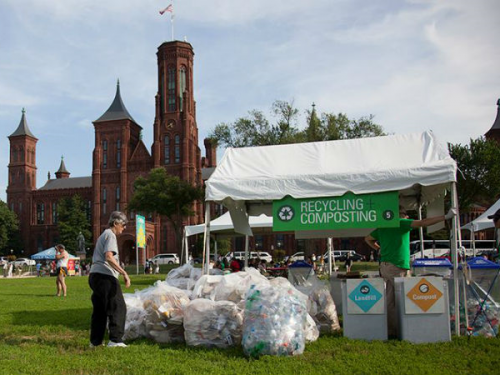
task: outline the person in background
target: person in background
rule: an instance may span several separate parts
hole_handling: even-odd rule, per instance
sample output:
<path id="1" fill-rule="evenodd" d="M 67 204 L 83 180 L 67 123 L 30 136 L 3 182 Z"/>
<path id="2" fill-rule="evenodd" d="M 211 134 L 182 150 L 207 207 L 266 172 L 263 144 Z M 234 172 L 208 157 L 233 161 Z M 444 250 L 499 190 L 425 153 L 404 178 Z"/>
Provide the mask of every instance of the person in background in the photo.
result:
<path id="1" fill-rule="evenodd" d="M 410 231 L 415 228 L 426 227 L 442 221 L 450 219 L 456 216 L 456 210 L 451 208 L 446 215 L 428 218 L 421 220 L 411 220 L 402 206 L 399 210 L 400 220 L 399 226 L 394 228 L 378 228 L 365 238 L 366 243 L 375 250 L 380 252 L 380 274 L 386 284 L 388 332 L 389 337 L 393 338 L 397 336 L 397 318 L 395 300 L 394 279 L 397 277 L 407 277 L 410 269 Z"/>
<path id="2" fill-rule="evenodd" d="M 230 265 L 231 272 L 239 272 L 241 269 L 240 263 L 236 258 L 232 258 Z"/>
<path id="3" fill-rule="evenodd" d="M 160 273 L 160 269 L 159 265 L 157 261 L 155 261 L 155 265 L 154 272 L 155 274 L 159 274 Z"/>
<path id="4" fill-rule="evenodd" d="M 41 262 L 37 262 L 36 265 L 37 277 L 41 277 Z"/>
<path id="5" fill-rule="evenodd" d="M 55 245 L 56 255 L 55 254 L 56 262 L 56 285 L 57 289 L 56 296 L 60 298 L 61 294 L 65 297 L 67 296 L 67 287 L 65 281 L 65 277 L 67 276 L 68 272 L 67 266 L 69 257 L 69 253 L 65 250 L 65 246 L 61 244 Z"/>
<path id="6" fill-rule="evenodd" d="M 97 240 L 93 256 L 89 279 L 89 285 L 93 292 L 91 297 L 93 308 L 93 312 L 91 318 L 90 341 L 90 347 L 96 347 L 103 344 L 104 337 L 107 325 L 109 332 L 109 340 L 108 347 L 128 347 L 123 342 L 126 314 L 126 306 L 118 279 L 120 274 L 123 276 L 126 288 L 129 288 L 131 284 L 130 279 L 127 273 L 120 265 L 117 237 L 125 230 L 127 222 L 127 218 L 125 214 L 119 211 L 115 211 L 111 213 L 108 223 L 108 227 Z"/>
<path id="7" fill-rule="evenodd" d="M 352 260 L 349 251 L 346 256 L 345 263 L 346 273 L 347 273 L 351 272 Z"/>

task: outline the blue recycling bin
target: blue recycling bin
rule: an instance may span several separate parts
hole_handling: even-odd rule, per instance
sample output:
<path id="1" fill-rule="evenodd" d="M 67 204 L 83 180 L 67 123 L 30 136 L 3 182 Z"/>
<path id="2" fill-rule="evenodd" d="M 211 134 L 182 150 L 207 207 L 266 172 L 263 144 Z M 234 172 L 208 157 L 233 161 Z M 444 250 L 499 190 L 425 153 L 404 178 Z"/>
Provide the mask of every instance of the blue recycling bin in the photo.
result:
<path id="1" fill-rule="evenodd" d="M 451 275 L 452 271 L 452 264 L 448 259 L 444 258 L 429 258 L 427 259 L 416 259 L 412 264 L 412 272 L 414 276 L 422 276 L 427 275 L 447 277 Z"/>

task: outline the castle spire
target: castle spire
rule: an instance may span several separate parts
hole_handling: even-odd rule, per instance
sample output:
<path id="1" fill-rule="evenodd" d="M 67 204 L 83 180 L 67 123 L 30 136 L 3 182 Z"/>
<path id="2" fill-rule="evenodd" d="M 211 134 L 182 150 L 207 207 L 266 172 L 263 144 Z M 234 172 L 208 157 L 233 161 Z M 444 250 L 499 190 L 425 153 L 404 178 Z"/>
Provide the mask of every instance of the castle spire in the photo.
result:
<path id="1" fill-rule="evenodd" d="M 64 161 L 64 157 L 62 155 L 61 158 L 61 163 L 59 169 L 55 174 L 57 179 L 64 178 L 69 178 L 70 174 L 70 173 L 66 168 Z"/>
<path id="2" fill-rule="evenodd" d="M 26 135 L 36 139 L 36 138 L 32 133 L 30 130 L 27 122 L 25 112 L 26 114 L 25 108 L 23 108 L 22 111 L 22 116 L 19 124 L 18 127 L 9 137 L 19 136 L 23 136 Z"/>
<path id="3" fill-rule="evenodd" d="M 126 108 L 122 100 L 120 92 L 120 83 L 118 78 L 117 83 L 117 87 L 115 97 L 112 103 L 106 112 L 98 119 L 95 122 L 111 121 L 116 120 L 120 120 L 127 119 L 136 122 L 129 113 Z"/>

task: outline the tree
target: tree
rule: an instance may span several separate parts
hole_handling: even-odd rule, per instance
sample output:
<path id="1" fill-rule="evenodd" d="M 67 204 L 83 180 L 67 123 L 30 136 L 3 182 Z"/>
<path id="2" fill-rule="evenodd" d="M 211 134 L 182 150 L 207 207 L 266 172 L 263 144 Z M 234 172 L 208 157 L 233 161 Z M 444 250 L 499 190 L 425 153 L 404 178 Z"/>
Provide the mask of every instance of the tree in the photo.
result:
<path id="1" fill-rule="evenodd" d="M 249 112 L 249 116 L 240 118 L 233 123 L 222 123 L 216 126 L 211 135 L 222 147 L 244 147 L 296 143 L 359 138 L 386 135 L 382 127 L 373 121 L 374 115 L 357 119 L 350 119 L 344 114 L 323 113 L 319 116 L 313 103 L 313 109 L 306 111 L 307 126 L 301 131 L 297 127 L 299 110 L 295 108 L 293 102 L 277 101 L 272 104 L 272 113 L 276 119 L 275 125 L 271 125 L 262 112 L 255 110 Z"/>
<path id="2" fill-rule="evenodd" d="M 169 175 L 164 168 L 154 168 L 146 178 L 142 177 L 137 178 L 134 183 L 134 193 L 127 207 L 127 211 L 147 212 L 145 213 L 153 212 L 166 217 L 172 226 L 176 235 L 176 241 L 178 252 L 182 247 L 182 243 L 183 217 L 194 216 L 193 203 L 203 198 L 203 189 L 192 185 L 176 176 Z"/>
<path id="3" fill-rule="evenodd" d="M 233 123 L 221 123 L 216 126 L 210 137 L 217 140 L 218 144 L 224 147 L 240 147 L 259 146 L 290 143 L 296 142 L 296 135 L 298 132 L 294 125 L 297 119 L 298 114 L 298 110 L 293 107 L 293 102 L 275 101 L 272 106 L 272 112 L 277 119 L 275 125 L 271 125 L 262 112 L 257 110 L 249 111 L 249 115 L 238 119 Z"/>
<path id="4" fill-rule="evenodd" d="M 475 139 L 471 139 L 469 145 L 455 144 L 448 144 L 451 157 L 456 160 L 459 171 L 458 176 L 457 189 L 460 209 L 466 211 L 473 203 L 477 203 L 488 206 L 494 203 L 500 197 L 500 145 L 494 141 L 482 137 Z"/>
<path id="5" fill-rule="evenodd" d="M 18 253 L 20 249 L 20 244 L 18 243 L 19 237 L 18 225 L 19 225 L 17 217 L 15 213 L 9 209 L 6 203 L 0 200 L 0 250 L 6 255 L 11 248 Z"/>
<path id="6" fill-rule="evenodd" d="M 57 208 L 57 226 L 59 233 L 59 240 L 66 248 L 70 252 L 74 252 L 78 249 L 77 244 L 77 238 L 80 232 L 82 233 L 85 238 L 87 248 L 92 242 L 92 234 L 90 230 L 90 223 L 87 218 L 87 214 L 85 202 L 79 195 L 75 195 L 72 197 L 59 200 Z"/>

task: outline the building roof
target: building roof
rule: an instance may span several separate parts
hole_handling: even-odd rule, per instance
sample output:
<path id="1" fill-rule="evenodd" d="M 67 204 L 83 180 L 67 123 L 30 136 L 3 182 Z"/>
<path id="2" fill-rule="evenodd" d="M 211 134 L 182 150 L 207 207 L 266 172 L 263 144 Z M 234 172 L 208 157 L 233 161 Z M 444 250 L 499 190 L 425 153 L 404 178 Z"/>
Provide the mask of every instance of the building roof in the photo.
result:
<path id="1" fill-rule="evenodd" d="M 58 179 L 52 179 L 48 180 L 44 186 L 37 190 L 51 190 L 68 189 L 87 188 L 92 187 L 92 178 L 90 175 L 85 177 L 77 177 Z"/>
<path id="2" fill-rule="evenodd" d="M 64 159 L 65 158 L 61 157 L 61 163 L 59 169 L 56 173 L 65 173 L 69 174 L 69 172 L 66 168 L 64 161 Z"/>
<path id="3" fill-rule="evenodd" d="M 498 99 L 497 104 L 497 115 L 495 120 L 490 130 L 500 130 L 500 99 Z"/>
<path id="4" fill-rule="evenodd" d="M 27 135 L 36 139 L 36 138 L 32 133 L 29 128 L 28 124 L 26 120 L 25 111 L 24 107 L 22 110 L 22 116 L 19 124 L 17 130 L 8 137 L 18 136 L 22 136 Z"/>
<path id="5" fill-rule="evenodd" d="M 117 84 L 117 88 L 115 97 L 111 105 L 105 113 L 101 117 L 93 122 L 98 122 L 118 120 L 122 120 L 127 119 L 132 121 L 136 123 L 132 117 L 127 110 L 122 100 L 120 92 L 120 85 L 118 80 Z"/>

